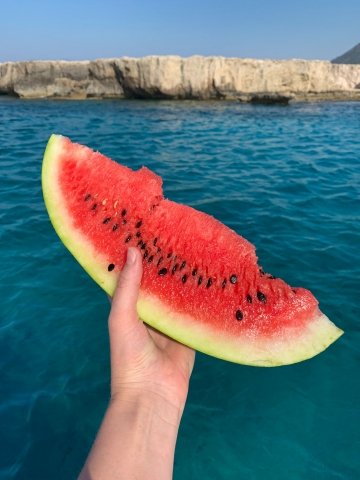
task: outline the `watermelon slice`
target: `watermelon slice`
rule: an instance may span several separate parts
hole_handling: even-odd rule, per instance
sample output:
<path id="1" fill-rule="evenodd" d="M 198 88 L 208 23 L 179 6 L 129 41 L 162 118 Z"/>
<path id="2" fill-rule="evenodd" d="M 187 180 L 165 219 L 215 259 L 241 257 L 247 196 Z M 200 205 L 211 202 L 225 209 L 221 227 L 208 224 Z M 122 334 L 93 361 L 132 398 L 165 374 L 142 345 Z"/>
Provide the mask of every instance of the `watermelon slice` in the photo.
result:
<path id="1" fill-rule="evenodd" d="M 111 296 L 114 291 L 118 275 L 124 264 L 128 246 L 136 246 L 142 251 L 144 271 L 137 308 L 139 315 L 143 321 L 178 341 L 205 353 L 230 361 L 257 366 L 274 366 L 294 363 L 312 357 L 325 349 L 343 333 L 319 310 L 317 301 L 307 289 L 293 288 L 259 268 L 254 246 L 236 233 L 210 216 L 189 207 L 163 199 L 162 179 L 144 167 L 137 171 L 133 171 L 84 146 L 74 143 L 62 136 L 52 135 L 45 151 L 42 174 L 44 199 L 52 224 L 65 245 L 94 280 Z"/>

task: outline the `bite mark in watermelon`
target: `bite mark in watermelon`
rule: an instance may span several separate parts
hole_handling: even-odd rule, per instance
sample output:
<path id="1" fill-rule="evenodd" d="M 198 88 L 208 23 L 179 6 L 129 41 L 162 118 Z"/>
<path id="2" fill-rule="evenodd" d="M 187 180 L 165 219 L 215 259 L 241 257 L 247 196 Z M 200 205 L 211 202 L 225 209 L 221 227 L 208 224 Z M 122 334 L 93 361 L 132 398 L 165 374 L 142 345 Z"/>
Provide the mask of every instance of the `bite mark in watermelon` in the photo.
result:
<path id="1" fill-rule="evenodd" d="M 293 288 L 259 268 L 254 245 L 212 217 L 189 207 L 163 199 L 162 179 L 145 167 L 134 171 L 62 136 L 52 134 L 45 151 L 42 174 L 42 183 L 45 202 L 52 224 L 65 245 L 94 280 L 111 296 L 114 291 L 118 275 L 123 267 L 128 246 L 136 246 L 142 251 L 144 271 L 137 308 L 139 316 L 143 321 L 171 337 L 202 352 L 233 362 L 258 366 L 274 366 L 295 363 L 311 357 L 323 351 L 343 333 L 319 310 L 317 301 L 308 289 Z"/>

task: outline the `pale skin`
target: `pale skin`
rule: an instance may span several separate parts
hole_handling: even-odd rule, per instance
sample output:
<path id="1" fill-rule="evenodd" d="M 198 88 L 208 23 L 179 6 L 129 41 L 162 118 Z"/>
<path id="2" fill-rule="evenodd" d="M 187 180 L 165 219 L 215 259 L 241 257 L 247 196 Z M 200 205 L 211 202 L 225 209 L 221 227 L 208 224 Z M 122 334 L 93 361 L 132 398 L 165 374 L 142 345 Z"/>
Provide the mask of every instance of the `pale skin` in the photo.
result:
<path id="1" fill-rule="evenodd" d="M 111 399 L 95 441 L 79 477 L 79 480 L 166 480 L 172 479 L 175 446 L 180 422 L 187 396 L 190 376 L 193 368 L 195 355 L 193 350 L 176 342 L 145 325 L 137 316 L 136 306 L 142 274 L 142 257 L 138 250 L 130 247 L 127 253 L 127 261 L 119 277 L 118 286 L 113 297 L 109 320 L 111 371 Z"/>

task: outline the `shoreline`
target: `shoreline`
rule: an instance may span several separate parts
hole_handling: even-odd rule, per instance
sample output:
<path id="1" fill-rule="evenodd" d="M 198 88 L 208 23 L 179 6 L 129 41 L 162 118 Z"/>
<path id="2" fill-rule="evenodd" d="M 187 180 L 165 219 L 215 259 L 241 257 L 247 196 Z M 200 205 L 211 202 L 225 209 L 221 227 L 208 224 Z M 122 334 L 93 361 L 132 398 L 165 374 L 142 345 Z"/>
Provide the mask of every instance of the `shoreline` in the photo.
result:
<path id="1" fill-rule="evenodd" d="M 246 103 L 285 104 L 295 101 L 313 101 L 360 100 L 360 65 L 334 64 L 328 61 L 316 60 L 267 60 L 236 58 L 194 56 L 190 57 L 166 56 L 150 56 L 139 58 L 124 57 L 94 60 L 70 61 L 49 61 L 45 60 L 33 61 L 0 63 L 0 95 L 7 95 L 21 98 L 39 98 L 79 100 L 92 99 L 126 99 L 209 100 L 233 100 Z"/>

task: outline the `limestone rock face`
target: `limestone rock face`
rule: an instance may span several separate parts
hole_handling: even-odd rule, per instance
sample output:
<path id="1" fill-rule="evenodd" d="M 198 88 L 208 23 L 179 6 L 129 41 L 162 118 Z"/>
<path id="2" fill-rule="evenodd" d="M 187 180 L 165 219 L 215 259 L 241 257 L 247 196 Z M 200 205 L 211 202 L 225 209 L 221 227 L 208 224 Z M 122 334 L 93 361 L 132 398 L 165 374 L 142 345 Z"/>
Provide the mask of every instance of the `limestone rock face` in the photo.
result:
<path id="1" fill-rule="evenodd" d="M 227 99 L 258 102 L 264 99 L 265 103 L 273 103 L 268 99 L 274 99 L 274 103 L 285 103 L 289 100 L 328 99 L 360 99 L 360 65 L 348 65 L 334 64 L 324 61 L 288 60 L 265 60 L 194 56 L 186 58 L 175 56 L 151 56 L 142 58 L 131 58 L 127 57 L 89 61 L 52 61 L 10 62 L 0 64 L 0 94 L 8 94 L 25 98 L 139 98 L 172 99 Z"/>
<path id="2" fill-rule="evenodd" d="M 79 62 L 57 61 L 40 61 L 9 63 L 0 64 L 0 93 L 6 93 L 25 98 L 87 98 L 118 97 L 124 95 L 120 84 L 117 80 L 114 69 L 113 62 L 106 60 L 100 61 L 83 61 Z"/>

